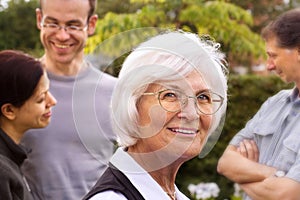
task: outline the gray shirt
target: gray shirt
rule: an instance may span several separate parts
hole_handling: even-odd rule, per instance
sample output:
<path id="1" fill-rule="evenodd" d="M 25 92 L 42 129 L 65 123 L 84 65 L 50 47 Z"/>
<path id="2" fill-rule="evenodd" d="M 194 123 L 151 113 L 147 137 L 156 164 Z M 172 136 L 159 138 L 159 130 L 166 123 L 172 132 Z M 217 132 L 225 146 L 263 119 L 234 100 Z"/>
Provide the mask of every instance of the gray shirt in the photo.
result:
<path id="1" fill-rule="evenodd" d="M 254 139 L 260 151 L 259 159 L 259 163 L 274 167 L 285 172 L 286 172 L 286 177 L 290 178 L 300 183 L 300 107 L 300 103 L 299 92 L 297 88 L 290 90 L 283 90 L 274 96 L 269 98 L 262 106 L 255 116 L 246 124 L 245 128 L 240 131 L 232 140 L 230 144 L 237 146 L 242 139 Z M 245 198 L 249 200 L 249 197 Z"/>
<path id="2" fill-rule="evenodd" d="M 60 199 L 67 200 L 77 200 L 82 198 L 92 187 L 103 172 L 107 165 L 107 163 L 113 153 L 114 141 L 116 136 L 113 133 L 111 128 L 109 111 L 111 94 L 114 86 L 117 79 L 90 66 L 75 77 L 63 76 L 57 76 L 51 73 L 48 73 L 50 81 L 50 90 L 57 100 L 57 104 L 52 110 L 52 118 L 50 123 L 46 128 L 34 130 L 27 132 L 22 142 L 29 149 L 28 156 L 23 165 L 22 169 L 31 187 L 35 199 L 39 199 L 56 200 Z"/>

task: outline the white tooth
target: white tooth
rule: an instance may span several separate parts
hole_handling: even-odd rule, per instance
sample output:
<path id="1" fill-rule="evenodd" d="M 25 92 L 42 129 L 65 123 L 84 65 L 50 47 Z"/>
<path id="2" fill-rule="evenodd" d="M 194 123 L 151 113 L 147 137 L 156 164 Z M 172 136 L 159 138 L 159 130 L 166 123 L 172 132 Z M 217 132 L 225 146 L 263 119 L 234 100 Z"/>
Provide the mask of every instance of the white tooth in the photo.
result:
<path id="1" fill-rule="evenodd" d="M 67 48 L 69 46 L 65 45 L 62 45 L 56 44 L 57 47 L 62 48 Z"/>
<path id="2" fill-rule="evenodd" d="M 175 132 L 180 132 L 186 134 L 194 134 L 195 132 L 194 131 L 186 130 L 178 129 L 174 129 Z"/>

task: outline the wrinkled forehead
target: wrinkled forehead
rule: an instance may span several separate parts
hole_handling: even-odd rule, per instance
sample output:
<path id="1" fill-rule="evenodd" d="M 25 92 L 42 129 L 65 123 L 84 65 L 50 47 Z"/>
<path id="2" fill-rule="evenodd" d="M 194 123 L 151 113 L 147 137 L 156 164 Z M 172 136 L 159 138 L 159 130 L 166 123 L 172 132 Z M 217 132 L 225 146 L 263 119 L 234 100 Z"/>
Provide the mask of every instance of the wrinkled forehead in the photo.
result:
<path id="1" fill-rule="evenodd" d="M 174 79 L 169 81 L 167 80 L 159 80 L 154 83 L 161 85 L 161 87 L 168 89 L 173 89 L 187 92 L 188 93 L 198 93 L 204 91 L 211 90 L 211 88 L 210 86 L 203 77 L 202 73 L 196 70 L 194 70 L 184 75 L 180 75 L 175 78 L 174 76 Z"/>

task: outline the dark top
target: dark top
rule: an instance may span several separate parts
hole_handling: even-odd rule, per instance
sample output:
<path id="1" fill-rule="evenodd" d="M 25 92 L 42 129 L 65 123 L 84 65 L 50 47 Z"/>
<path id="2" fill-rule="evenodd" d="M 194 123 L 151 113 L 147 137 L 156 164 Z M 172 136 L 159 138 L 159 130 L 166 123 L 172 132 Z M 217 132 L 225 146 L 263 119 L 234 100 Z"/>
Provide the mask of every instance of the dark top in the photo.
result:
<path id="1" fill-rule="evenodd" d="M 26 155 L 23 149 L 18 145 L 0 128 L 0 186 L 0 199 L 7 200 L 29 200 L 33 198 L 31 198 L 30 189 L 26 185 L 26 180 L 23 176 L 20 170 L 20 166 L 26 158 Z"/>
<path id="2" fill-rule="evenodd" d="M 110 167 L 108 167 L 104 173 L 100 178 L 92 189 L 83 199 L 83 200 L 87 200 L 98 193 L 103 192 L 109 190 L 111 190 L 122 193 L 127 199 L 132 200 L 144 200 L 143 196 L 140 193 L 133 185 L 127 177 L 120 171 L 110 163 Z"/>

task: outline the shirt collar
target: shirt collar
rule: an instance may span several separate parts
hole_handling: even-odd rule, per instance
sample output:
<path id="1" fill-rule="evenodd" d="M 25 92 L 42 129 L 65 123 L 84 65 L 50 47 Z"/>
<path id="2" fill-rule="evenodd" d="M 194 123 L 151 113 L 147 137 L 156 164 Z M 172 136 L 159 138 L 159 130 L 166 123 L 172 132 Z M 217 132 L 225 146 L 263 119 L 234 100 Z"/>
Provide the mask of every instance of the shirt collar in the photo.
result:
<path id="1" fill-rule="evenodd" d="M 21 165 L 26 158 L 26 156 L 25 152 L 21 147 L 21 146 L 15 143 L 0 127 L 0 154 L 1 154 L 7 157 L 17 164 L 19 166 Z"/>
<path id="2" fill-rule="evenodd" d="M 300 100 L 299 95 L 299 91 L 297 87 L 294 87 L 291 92 L 292 93 L 288 96 L 288 100 L 292 102 L 297 102 L 295 101 Z"/>
<path id="3" fill-rule="evenodd" d="M 150 196 L 151 198 L 152 199 L 168 199 L 170 198 L 153 178 L 126 152 L 124 148 L 118 148 L 114 155 L 112 157 L 110 161 L 117 168 L 124 173 L 124 174 L 138 190 L 142 195 L 147 200 Z M 175 185 L 176 196 L 178 200 L 188 200 L 188 198 L 182 193 L 181 193 Z"/>

